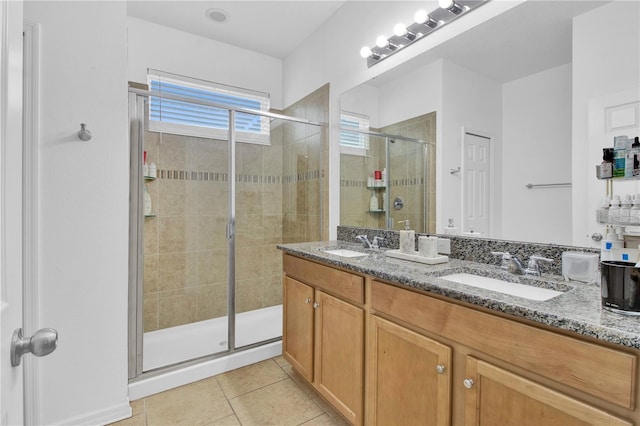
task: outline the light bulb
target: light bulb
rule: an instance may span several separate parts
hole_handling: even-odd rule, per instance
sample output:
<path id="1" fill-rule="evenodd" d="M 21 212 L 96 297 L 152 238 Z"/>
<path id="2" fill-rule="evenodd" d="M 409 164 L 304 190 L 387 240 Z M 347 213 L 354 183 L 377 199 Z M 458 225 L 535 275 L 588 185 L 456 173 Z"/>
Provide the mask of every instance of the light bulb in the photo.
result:
<path id="1" fill-rule="evenodd" d="M 423 10 L 419 10 L 415 13 L 414 18 L 415 22 L 419 24 L 422 24 L 427 21 L 428 17 L 428 12 L 427 14 L 426 10 L 421 9 Z"/>
<path id="2" fill-rule="evenodd" d="M 439 7 L 445 9 L 446 9 L 450 8 L 453 4 L 453 0 L 438 0 Z"/>
<path id="3" fill-rule="evenodd" d="M 388 39 L 384 36 L 380 35 L 382 36 L 378 36 L 376 40 L 376 45 L 381 48 L 383 48 L 387 47 L 389 43 Z"/>
<path id="4" fill-rule="evenodd" d="M 372 50 L 367 46 L 361 47 L 360 54 L 362 58 L 367 58 L 372 55 Z"/>
<path id="5" fill-rule="evenodd" d="M 397 36 L 401 37 L 406 35 L 407 33 L 407 29 L 404 24 L 400 23 L 399 23 L 394 26 L 394 34 Z"/>

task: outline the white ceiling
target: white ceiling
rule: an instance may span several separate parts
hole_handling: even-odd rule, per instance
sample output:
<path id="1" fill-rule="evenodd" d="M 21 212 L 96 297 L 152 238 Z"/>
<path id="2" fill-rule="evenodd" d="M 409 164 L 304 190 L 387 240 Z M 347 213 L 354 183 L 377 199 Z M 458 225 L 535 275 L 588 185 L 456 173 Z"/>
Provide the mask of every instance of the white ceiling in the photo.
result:
<path id="1" fill-rule="evenodd" d="M 572 58 L 572 18 L 607 3 L 609 1 L 579 0 L 533 0 L 524 3 L 444 43 L 426 53 L 403 64 L 370 81 L 369 85 L 380 86 L 401 76 L 420 66 L 441 58 L 447 59 L 461 66 L 486 76 L 497 82 L 503 83 L 571 62 Z"/>
<path id="2" fill-rule="evenodd" d="M 550 68 L 571 62 L 571 18 L 608 2 L 588 0 L 531 0 L 483 24 L 376 78 L 371 84 L 380 85 L 418 66 L 443 57 L 502 83 Z M 157 0 L 128 0 L 128 14 L 134 17 L 223 42 L 278 58 L 284 58 L 293 51 L 347 1 L 319 0 L 290 0 L 286 1 L 254 0 L 217 1 Z M 205 12 L 211 8 L 224 9 L 231 18 L 225 23 L 216 23 L 207 18 Z M 398 6 L 396 1 L 385 1 L 391 10 Z"/>
<path id="3" fill-rule="evenodd" d="M 331 16 L 345 1 L 324 0 L 320 1 L 307 0 L 301 1 L 253 1 L 237 0 L 233 1 L 139 0 L 128 0 L 127 4 L 129 16 L 177 29 L 278 58 L 284 58 L 296 48 Z M 204 12 L 211 8 L 221 9 L 227 12 L 230 18 L 226 23 L 217 23 L 209 19 Z"/>

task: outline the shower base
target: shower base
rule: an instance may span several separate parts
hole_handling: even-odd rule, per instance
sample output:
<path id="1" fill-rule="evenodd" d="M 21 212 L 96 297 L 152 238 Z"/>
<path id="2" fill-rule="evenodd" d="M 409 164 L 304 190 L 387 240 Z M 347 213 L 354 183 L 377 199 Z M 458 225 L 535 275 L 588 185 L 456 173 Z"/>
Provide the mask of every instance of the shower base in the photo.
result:
<path id="1" fill-rule="evenodd" d="M 201 357 L 227 351 L 227 317 L 214 319 L 145 333 L 143 340 L 143 370 L 146 372 Z M 133 400 L 189 383 L 260 361 L 281 354 L 281 340 L 249 349 L 232 353 L 226 356 L 162 373 L 154 374 L 151 378 L 132 381 L 129 386 L 129 398 Z M 236 348 L 239 348 L 282 336 L 282 305 L 236 314 Z"/>

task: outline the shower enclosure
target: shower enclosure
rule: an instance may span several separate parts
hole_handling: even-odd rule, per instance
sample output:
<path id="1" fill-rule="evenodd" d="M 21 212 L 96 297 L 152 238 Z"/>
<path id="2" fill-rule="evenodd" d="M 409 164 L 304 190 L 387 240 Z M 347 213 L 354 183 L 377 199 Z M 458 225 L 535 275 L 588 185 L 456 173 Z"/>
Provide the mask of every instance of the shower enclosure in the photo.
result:
<path id="1" fill-rule="evenodd" d="M 428 152 L 428 145 L 422 140 L 376 132 L 359 131 L 343 128 L 342 132 L 355 132 L 366 139 L 366 148 L 359 154 L 341 153 L 341 186 L 340 190 L 341 202 L 341 211 L 340 224 L 345 225 L 381 229 L 403 229 L 397 222 L 409 220 L 412 228 L 419 232 L 429 232 L 429 219 Z M 370 184 L 375 170 L 380 171 L 386 170 L 386 180 Z M 379 208 L 372 210 L 370 206 L 371 197 L 376 197 Z"/>
<path id="2" fill-rule="evenodd" d="M 280 340 L 282 333 L 281 254 L 275 246 L 280 243 L 320 240 L 322 230 L 322 146 L 324 133 L 323 124 L 287 116 L 241 109 L 232 109 L 202 101 L 196 103 L 225 110 L 230 124 L 226 140 L 171 134 L 158 129 L 150 130 L 149 106 L 150 98 L 179 99 L 166 94 L 160 95 L 139 89 L 129 88 L 131 163 L 131 204 L 129 377 L 135 379 L 177 369 L 186 364 L 214 359 Z M 237 137 L 236 123 L 247 117 L 258 117 L 268 129 L 268 140 L 261 143 L 245 143 Z M 142 166 L 146 154 L 147 164 L 155 163 L 155 171 Z"/>

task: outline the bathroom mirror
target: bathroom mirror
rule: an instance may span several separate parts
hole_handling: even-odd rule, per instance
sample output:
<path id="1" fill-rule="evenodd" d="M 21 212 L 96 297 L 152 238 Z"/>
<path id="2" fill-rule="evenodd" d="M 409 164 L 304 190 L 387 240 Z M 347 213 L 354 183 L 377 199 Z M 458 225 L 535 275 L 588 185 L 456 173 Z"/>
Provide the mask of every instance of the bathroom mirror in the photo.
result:
<path id="1" fill-rule="evenodd" d="M 572 211 L 572 197 L 580 196 L 572 182 L 578 175 L 582 181 L 595 179 L 595 163 L 572 165 L 572 151 L 576 132 L 586 139 L 587 103 L 598 89 L 601 95 L 615 91 L 617 81 L 615 66 L 575 60 L 628 44 L 630 66 L 637 67 L 638 53 L 633 51 L 638 43 L 624 38 L 629 34 L 636 35 L 638 30 L 619 31 L 619 18 L 635 13 L 631 20 L 638 26 L 638 6 L 635 2 L 579 1 L 541 1 L 526 2 L 342 94 L 340 110 L 368 118 L 373 129 L 398 128 L 401 136 L 416 137 L 409 127 L 394 125 L 430 114 L 435 114 L 435 140 L 426 140 L 434 144 L 437 169 L 434 187 L 436 208 L 427 209 L 428 214 L 437 214 L 435 227 L 426 231 L 443 233 L 450 217 L 460 232 L 469 232 L 476 223 L 483 236 L 500 239 L 585 246 L 591 242 L 585 239 L 587 228 L 577 240 L 573 222 L 585 211 Z M 352 204 L 342 202 L 341 207 L 341 225 L 358 226 L 372 221 L 354 218 Z M 638 75 L 622 82 L 617 90 L 640 87 Z M 477 153 L 488 152 L 487 163 L 476 168 Z M 349 154 L 342 152 L 340 164 L 350 164 Z M 477 177 L 481 172 L 488 178 L 479 187 Z M 485 224 L 475 221 L 483 214 L 490 216 Z M 601 85 L 592 83 L 599 78 L 606 81 Z M 425 182 L 423 193 L 431 191 Z M 434 221 L 433 217 L 427 217 L 424 222 Z M 605 139 L 599 146 L 608 146 Z M 388 173 L 393 180 L 394 169 Z M 585 75 L 592 79 L 588 84 Z"/>

